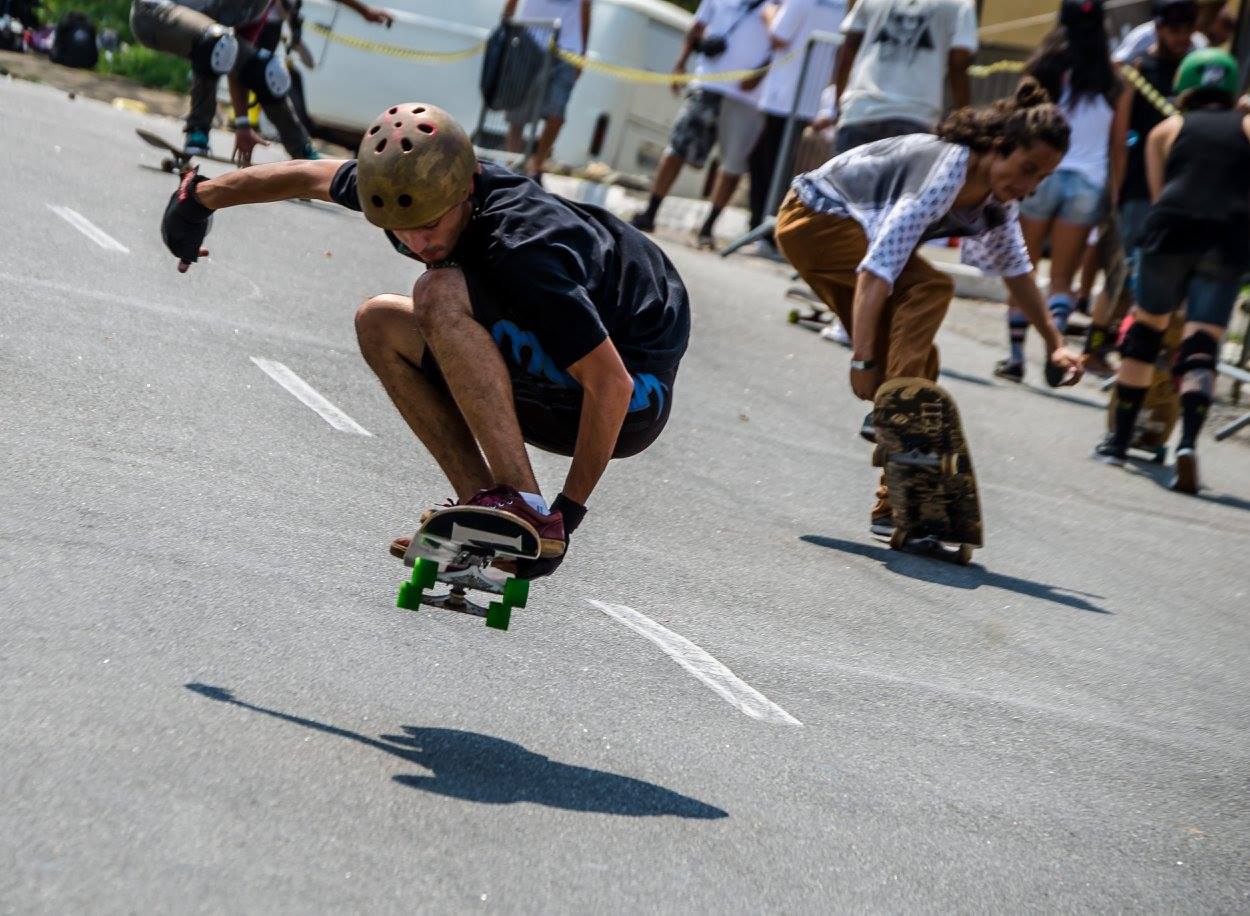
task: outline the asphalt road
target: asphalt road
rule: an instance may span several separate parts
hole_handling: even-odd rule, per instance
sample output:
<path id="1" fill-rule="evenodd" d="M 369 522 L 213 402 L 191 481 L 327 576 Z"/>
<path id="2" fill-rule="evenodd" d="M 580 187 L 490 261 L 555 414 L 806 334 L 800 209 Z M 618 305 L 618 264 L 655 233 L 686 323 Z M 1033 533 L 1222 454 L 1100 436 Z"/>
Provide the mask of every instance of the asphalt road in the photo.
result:
<path id="1" fill-rule="evenodd" d="M 1057 396 L 988 379 L 996 352 L 975 333 L 1002 316 L 987 306 L 959 303 L 940 341 L 981 477 L 988 543 L 967 569 L 891 552 L 865 530 L 875 476 L 855 429 L 864 411 L 845 385 L 846 352 L 783 323 L 785 276 L 768 266 L 666 246 L 694 292 L 695 328 L 668 431 L 645 455 L 611 467 L 559 575 L 539 583 L 505 635 L 459 615 L 397 611 L 393 596 L 405 572 L 385 548 L 448 490 L 355 351 L 352 310 L 373 293 L 408 290 L 415 271 L 354 213 L 293 202 L 218 215 L 209 260 L 181 277 L 160 244 L 157 220 L 174 183 L 132 131 L 142 123 L 176 137 L 177 126 L 6 80 L 0 94 L 0 366 L 0 908 L 7 912 L 390 912 L 1233 911 L 1250 909 L 1250 453 L 1243 444 L 1203 442 L 1204 497 L 1174 496 L 1150 466 L 1120 472 L 1089 461 L 1104 401 L 1091 384 Z M 261 371 L 252 358 L 281 362 L 372 435 L 336 430 Z M 539 455 L 539 476 L 554 494 L 565 462 Z M 107 236 L 93 241 L 64 209 L 70 208 Z M 734 672 L 718 674 L 694 646 Z"/>

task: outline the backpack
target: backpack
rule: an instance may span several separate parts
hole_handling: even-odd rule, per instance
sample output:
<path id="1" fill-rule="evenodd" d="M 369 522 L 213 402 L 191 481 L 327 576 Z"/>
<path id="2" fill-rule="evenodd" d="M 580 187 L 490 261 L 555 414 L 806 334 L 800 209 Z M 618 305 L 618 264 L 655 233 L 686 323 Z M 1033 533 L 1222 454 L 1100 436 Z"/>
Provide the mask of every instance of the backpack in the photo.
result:
<path id="1" fill-rule="evenodd" d="M 522 107 L 529 98 L 542 67 L 545 53 L 526 28 L 509 23 L 502 23 L 492 31 L 487 40 L 480 79 L 480 88 L 486 107 L 492 110 L 510 110 Z"/>
<path id="2" fill-rule="evenodd" d="M 68 12 L 60 19 L 55 28 L 50 58 L 53 62 L 66 66 L 93 70 L 98 60 L 97 35 L 95 26 L 87 16 L 80 12 Z"/>

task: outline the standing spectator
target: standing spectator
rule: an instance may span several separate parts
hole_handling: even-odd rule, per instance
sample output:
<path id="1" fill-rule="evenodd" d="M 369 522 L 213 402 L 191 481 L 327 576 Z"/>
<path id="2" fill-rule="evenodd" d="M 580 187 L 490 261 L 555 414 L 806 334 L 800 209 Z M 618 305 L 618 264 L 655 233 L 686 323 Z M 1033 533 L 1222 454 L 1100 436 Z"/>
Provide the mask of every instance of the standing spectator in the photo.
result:
<path id="1" fill-rule="evenodd" d="M 538 180 L 565 121 L 566 110 L 575 84 L 580 75 L 580 69 L 558 57 L 552 63 L 544 96 L 538 103 L 536 114 L 545 124 L 532 156 L 523 166 L 523 171 Z M 520 19 L 559 20 L 560 26 L 557 42 L 559 48 L 580 56 L 585 54 L 591 25 L 591 0 L 506 0 L 502 18 L 506 22 L 516 16 L 520 4 Z M 520 152 L 524 146 L 523 128 L 534 109 L 528 98 L 526 104 L 507 112 L 506 117 L 509 124 L 507 147 L 510 152 Z"/>
<path id="2" fill-rule="evenodd" d="M 1196 29 L 1191 38 L 1191 50 L 1207 48 L 1212 42 L 1218 46 L 1228 39 L 1223 15 L 1226 0 L 1199 0 Z M 1126 63 L 1147 53 L 1157 39 L 1156 25 L 1161 8 L 1166 4 L 1152 3 L 1152 18 L 1131 30 L 1114 50 L 1113 59 L 1116 63 Z"/>
<path id="3" fill-rule="evenodd" d="M 943 88 L 948 80 L 955 110 L 971 104 L 968 67 L 979 45 L 974 0 L 858 0 L 841 27 L 845 40 L 839 59 L 837 76 L 839 127 L 835 143 L 837 153 L 877 140 L 918 132 L 932 133 L 943 111 Z"/>
<path id="4" fill-rule="evenodd" d="M 813 32 L 835 32 L 846 14 L 846 0 L 785 0 L 784 5 L 766 7 L 764 15 L 769 28 L 770 42 L 776 56 L 761 86 L 759 108 L 765 117 L 763 130 L 750 158 L 750 228 L 757 228 L 770 213 L 765 212 L 775 173 L 779 168 L 789 179 L 794 150 L 788 162 L 778 161 L 786 127 L 798 93 L 796 137 L 817 117 L 822 89 L 832 78 L 832 45 L 822 44 L 813 47 L 801 94 L 799 84 L 808 39 Z M 771 238 L 761 240 L 762 254 L 776 254 L 775 246 Z"/>
<path id="5" fill-rule="evenodd" d="M 712 247 L 714 223 L 735 192 L 741 176 L 747 171 L 749 157 L 762 129 L 763 116 L 757 108 L 758 80 L 737 81 L 711 80 L 693 82 L 671 131 L 669 144 L 654 177 L 649 205 L 630 222 L 638 229 L 653 231 L 657 211 L 686 163 L 701 169 L 715 143 L 719 147 L 721 165 L 712 194 L 712 208 L 696 239 L 701 247 Z M 683 73 L 691 53 L 699 52 L 695 73 L 701 76 L 760 68 L 770 59 L 769 36 L 762 9 L 764 0 L 701 0 L 673 72 Z"/>
<path id="6" fill-rule="evenodd" d="M 1117 187 L 1124 172 L 1129 109 L 1118 104 L 1123 87 L 1110 58 L 1102 0 L 1062 0 L 1058 23 L 1025 66 L 1024 75 L 1034 77 L 1058 104 L 1071 130 L 1070 145 L 1057 170 L 1039 185 L 1035 193 L 1020 205 L 1020 223 L 1032 262 L 1038 263 L 1045 240 L 1050 240 L 1051 259 L 1048 306 L 1055 326 L 1063 333 L 1074 307 L 1073 282 L 1093 228 L 1102 221 L 1110 187 Z M 1008 314 L 1009 356 L 995 365 L 996 376 L 1019 382 L 1024 377 L 1025 337 L 1030 320 L 1013 302 Z"/>

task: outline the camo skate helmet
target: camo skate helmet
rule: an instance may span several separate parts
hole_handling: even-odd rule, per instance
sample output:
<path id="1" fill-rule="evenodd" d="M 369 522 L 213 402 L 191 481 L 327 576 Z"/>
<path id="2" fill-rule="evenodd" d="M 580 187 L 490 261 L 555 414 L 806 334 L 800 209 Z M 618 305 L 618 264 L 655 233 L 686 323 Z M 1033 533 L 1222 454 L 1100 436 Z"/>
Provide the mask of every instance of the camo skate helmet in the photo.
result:
<path id="1" fill-rule="evenodd" d="M 392 107 L 383 112 L 365 132 L 357 153 L 357 177 L 359 198 L 366 218 L 373 224 L 385 229 L 417 228 L 435 221 L 467 197 L 477 164 L 472 143 L 463 129 L 446 111 L 427 103 L 409 102 Z"/>
<path id="2" fill-rule="evenodd" d="M 1226 93 L 1231 98 L 1235 98 L 1238 90 L 1238 66 L 1236 60 L 1224 50 L 1208 48 L 1189 53 L 1183 60 L 1176 74 L 1174 82 L 1174 89 L 1177 95 L 1196 89 L 1210 89 Z"/>

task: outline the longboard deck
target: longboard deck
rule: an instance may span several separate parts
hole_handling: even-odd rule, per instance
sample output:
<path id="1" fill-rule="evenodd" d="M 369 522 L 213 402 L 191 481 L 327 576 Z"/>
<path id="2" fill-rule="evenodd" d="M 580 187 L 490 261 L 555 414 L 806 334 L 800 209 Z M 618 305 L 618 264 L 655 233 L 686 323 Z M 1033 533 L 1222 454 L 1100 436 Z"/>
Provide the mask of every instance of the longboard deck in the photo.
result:
<path id="1" fill-rule="evenodd" d="M 473 507 L 453 507 L 432 513 L 414 535 L 404 556 L 404 563 L 414 568 L 411 579 L 402 585 L 396 602 L 399 607 L 412 610 L 427 606 L 484 618 L 488 627 L 508 630 L 512 608 L 524 608 L 528 599 L 529 582 L 499 568 L 498 563 L 537 558 L 540 554 L 540 539 L 533 527 L 509 514 L 498 510 Z M 467 596 L 470 591 L 484 592 L 496 599 L 483 606 Z M 429 592 L 439 583 L 449 585 L 448 591 L 440 593 Z"/>
<path id="2" fill-rule="evenodd" d="M 141 128 L 136 128 L 136 133 L 144 142 L 153 147 L 161 150 L 167 154 L 161 161 L 161 169 L 166 172 L 185 172 L 191 165 L 194 159 L 201 159 L 226 164 L 233 164 L 232 160 L 212 155 L 189 156 L 184 151 L 154 132 Z"/>
<path id="3" fill-rule="evenodd" d="M 971 549 L 983 546 L 982 522 L 976 479 L 955 402 L 941 386 L 922 378 L 906 378 L 887 381 L 878 390 L 873 411 L 877 440 L 872 463 L 883 469 L 895 526 L 890 546 L 964 563 L 970 561 Z M 952 549 L 942 547 L 947 544 L 957 545 Z"/>

